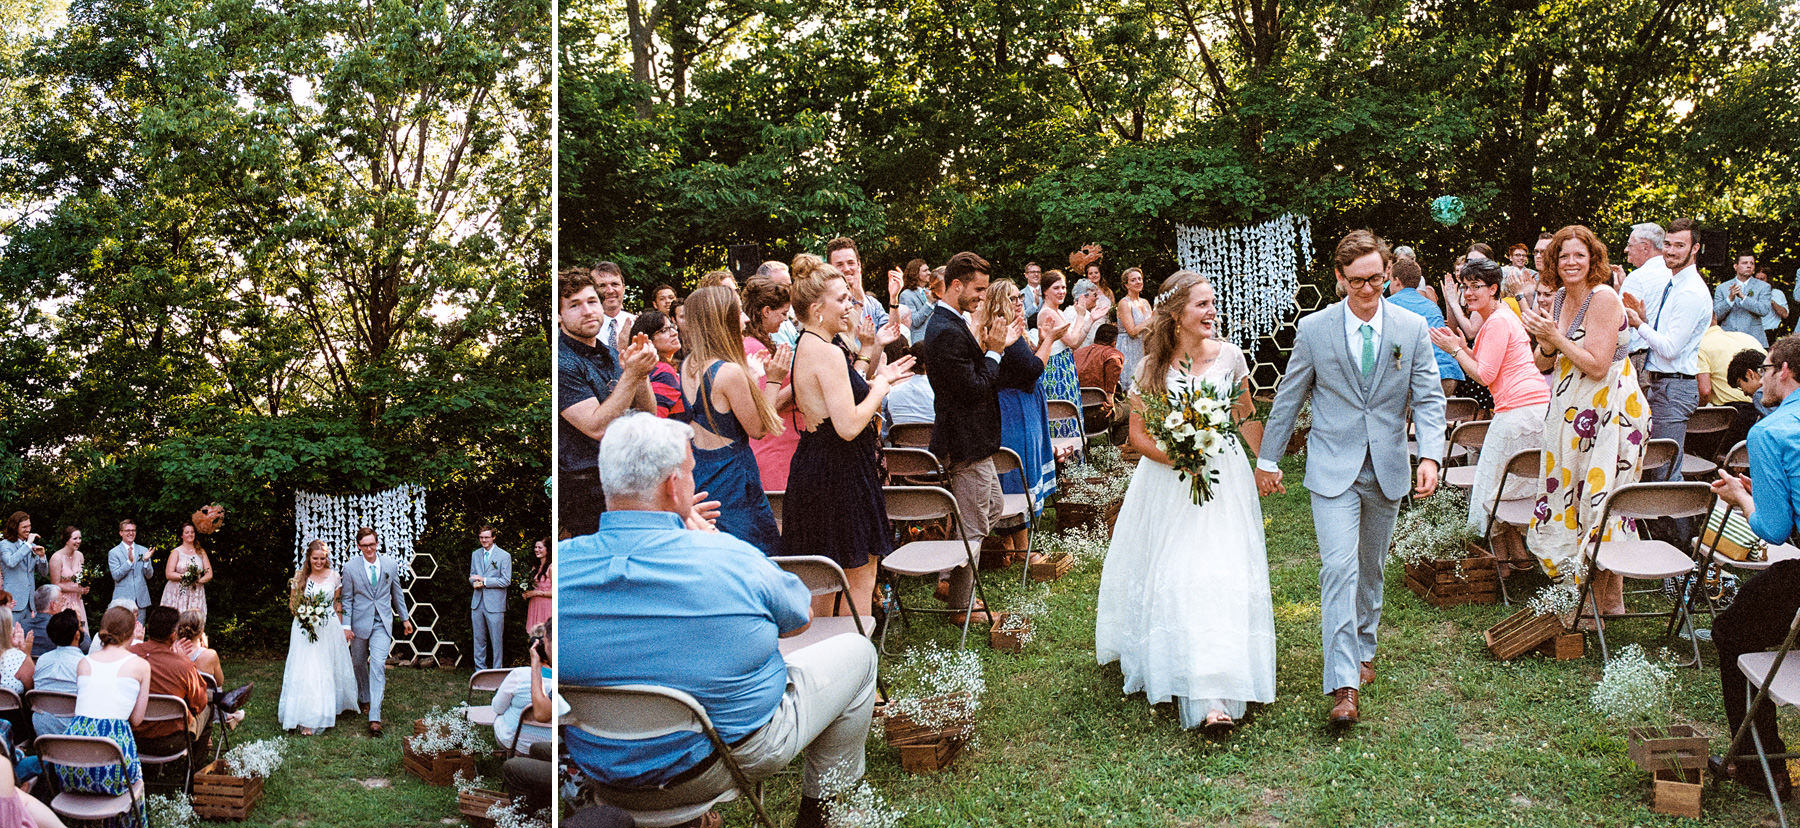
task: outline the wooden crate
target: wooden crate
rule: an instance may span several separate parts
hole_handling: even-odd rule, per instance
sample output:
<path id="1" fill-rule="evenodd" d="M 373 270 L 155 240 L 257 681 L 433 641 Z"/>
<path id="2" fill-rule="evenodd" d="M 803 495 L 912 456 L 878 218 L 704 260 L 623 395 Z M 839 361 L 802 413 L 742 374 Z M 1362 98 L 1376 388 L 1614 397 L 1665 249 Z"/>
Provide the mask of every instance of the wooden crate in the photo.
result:
<path id="1" fill-rule="evenodd" d="M 1065 531 L 1072 528 L 1081 527 L 1101 528 L 1110 534 L 1117 518 L 1124 499 L 1120 498 L 1109 503 L 1098 505 L 1078 503 L 1067 501 L 1057 501 L 1056 508 L 1058 531 Z"/>
<path id="2" fill-rule="evenodd" d="M 1010 630 L 1001 629 L 1007 618 L 1011 617 L 1013 613 L 995 613 L 995 622 L 990 629 L 989 638 L 990 646 L 994 649 L 1007 652 L 1022 652 L 1027 639 L 1031 637 L 1032 625 L 1031 619 L 1022 617 L 1023 626 Z"/>
<path id="3" fill-rule="evenodd" d="M 403 768 L 428 784 L 442 787 L 454 784 L 454 778 L 459 771 L 466 777 L 473 778 L 476 774 L 476 760 L 473 754 L 460 751 L 449 751 L 433 754 L 422 754 L 414 751 L 411 737 L 403 742 Z"/>
<path id="4" fill-rule="evenodd" d="M 1429 604 L 1439 608 L 1467 604 L 1496 604 L 1500 597 L 1500 583 L 1497 560 L 1486 549 L 1470 544 L 1467 549 L 1468 555 L 1459 560 L 1433 561 L 1406 565 L 1405 578 L 1407 587 Z"/>
<path id="5" fill-rule="evenodd" d="M 1706 766 L 1709 753 L 1709 740 L 1689 725 L 1674 725 L 1667 727 L 1641 727 L 1628 729 L 1628 755 L 1639 768 L 1653 773 L 1674 769 L 1700 769 Z"/>
<path id="6" fill-rule="evenodd" d="M 1068 573 L 1072 568 L 1074 561 L 1073 556 L 1066 553 L 1056 553 L 1051 556 L 1043 556 L 1029 564 L 1029 578 L 1035 582 L 1051 582 L 1059 579 Z"/>
<path id="7" fill-rule="evenodd" d="M 1560 618 L 1554 615 L 1537 615 L 1525 607 L 1484 632 L 1485 646 L 1499 659 L 1510 660 L 1533 650 L 1555 637 L 1566 633 Z"/>
<path id="8" fill-rule="evenodd" d="M 1557 661 L 1563 661 L 1581 658 L 1585 651 L 1585 636 L 1578 632 L 1563 632 L 1552 637 L 1537 648 L 1537 652 Z"/>
<path id="9" fill-rule="evenodd" d="M 511 804 L 511 798 L 500 792 L 484 789 L 474 789 L 458 793 L 458 810 L 471 828 L 494 828 L 495 822 L 487 816 L 490 807 L 496 803 Z"/>
<path id="10" fill-rule="evenodd" d="M 1701 797 L 1703 789 L 1700 770 L 1689 768 L 1657 770 L 1653 772 L 1653 810 L 1660 813 L 1697 819 L 1701 817 Z"/>
<path id="11" fill-rule="evenodd" d="M 901 764 L 905 770 L 914 773 L 935 773 L 948 766 L 960 752 L 967 740 L 962 737 L 950 737 L 946 736 L 931 742 L 901 746 L 900 751 Z"/>
<path id="12" fill-rule="evenodd" d="M 263 795 L 263 779 L 259 777 L 240 777 L 231 775 L 225 771 L 222 761 L 216 760 L 195 772 L 192 782 L 192 805 L 197 815 L 208 820 L 244 820 Z"/>
<path id="13" fill-rule="evenodd" d="M 884 732 L 889 743 L 898 747 L 911 745 L 934 744 L 944 738 L 965 736 L 971 722 L 951 721 L 940 727 L 931 727 L 915 722 L 908 714 L 894 710 L 890 704 L 883 721 Z M 961 707 L 961 700 L 956 697 L 962 694 L 953 695 L 924 700 L 925 707 Z"/>

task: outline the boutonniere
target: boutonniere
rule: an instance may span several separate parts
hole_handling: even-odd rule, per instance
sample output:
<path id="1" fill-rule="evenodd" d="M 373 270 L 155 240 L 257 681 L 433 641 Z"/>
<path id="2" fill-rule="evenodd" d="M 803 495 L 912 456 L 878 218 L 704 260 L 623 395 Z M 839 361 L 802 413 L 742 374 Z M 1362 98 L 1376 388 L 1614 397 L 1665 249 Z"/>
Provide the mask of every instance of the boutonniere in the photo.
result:
<path id="1" fill-rule="evenodd" d="M 1392 349 L 1392 355 L 1394 363 L 1394 367 L 1396 371 L 1400 370 L 1402 366 L 1402 352 L 1400 346 L 1396 344 Z"/>

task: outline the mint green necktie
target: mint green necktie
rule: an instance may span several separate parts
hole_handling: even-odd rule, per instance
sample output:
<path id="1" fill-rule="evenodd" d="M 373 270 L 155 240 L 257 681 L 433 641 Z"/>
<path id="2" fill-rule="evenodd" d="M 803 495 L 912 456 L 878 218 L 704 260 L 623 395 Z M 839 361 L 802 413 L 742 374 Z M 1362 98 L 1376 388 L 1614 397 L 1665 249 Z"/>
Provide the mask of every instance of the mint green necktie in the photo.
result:
<path id="1" fill-rule="evenodd" d="M 1373 330 L 1371 324 L 1365 323 L 1358 328 L 1362 338 L 1361 370 L 1364 376 L 1371 375 L 1375 362 L 1375 352 L 1372 338 Z"/>

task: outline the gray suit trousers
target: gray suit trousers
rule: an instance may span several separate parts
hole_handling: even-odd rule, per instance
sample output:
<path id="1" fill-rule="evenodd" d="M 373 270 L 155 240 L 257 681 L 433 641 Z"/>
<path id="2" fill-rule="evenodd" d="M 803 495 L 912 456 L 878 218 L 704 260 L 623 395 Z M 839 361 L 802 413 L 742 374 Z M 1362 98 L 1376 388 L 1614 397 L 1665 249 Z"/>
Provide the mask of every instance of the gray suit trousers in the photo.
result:
<path id="1" fill-rule="evenodd" d="M 1365 458 L 1361 471 L 1348 491 L 1333 497 L 1311 494 L 1312 511 L 1321 554 L 1320 590 L 1323 655 L 1323 691 L 1328 694 L 1339 687 L 1360 687 L 1360 662 L 1374 660 L 1383 596 L 1383 565 L 1400 500 L 1389 500 L 1382 492 L 1371 459 Z"/>
<path id="2" fill-rule="evenodd" d="M 478 608 L 471 610 L 471 618 L 473 630 L 474 656 L 476 670 L 496 669 L 505 666 L 502 655 L 504 611 L 491 612 Z"/>
<path id="3" fill-rule="evenodd" d="M 349 645 L 358 687 L 358 702 L 370 705 L 368 716 L 370 722 L 382 720 L 381 706 L 385 688 L 386 661 L 393 645 L 390 626 L 378 622 L 368 638 L 354 637 Z"/>

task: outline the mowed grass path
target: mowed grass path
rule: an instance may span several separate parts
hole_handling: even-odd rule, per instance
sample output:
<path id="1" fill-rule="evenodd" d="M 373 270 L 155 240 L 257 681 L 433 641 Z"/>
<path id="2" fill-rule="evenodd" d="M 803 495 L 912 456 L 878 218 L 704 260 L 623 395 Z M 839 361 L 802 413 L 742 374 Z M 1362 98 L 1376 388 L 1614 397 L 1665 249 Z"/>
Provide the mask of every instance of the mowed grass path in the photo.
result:
<path id="1" fill-rule="evenodd" d="M 388 671 L 383 713 L 387 734 L 377 740 L 366 733 L 366 717 L 353 712 L 339 717 L 337 727 L 306 738 L 281 732 L 277 714 L 284 663 L 278 659 L 225 656 L 226 677 L 232 687 L 253 679 L 257 685 L 245 723 L 232 734 L 232 744 L 286 735 L 289 748 L 282 767 L 265 785 L 265 797 L 245 822 L 202 823 L 206 825 L 356 827 L 460 824 L 454 787 L 430 787 L 405 771 L 401 763 L 402 739 L 412 733 L 412 722 L 438 707 L 449 708 L 463 701 L 470 671 L 395 667 Z M 483 756 L 478 767 L 494 788 L 499 789 L 498 760 Z"/>
<path id="2" fill-rule="evenodd" d="M 1389 562 L 1377 682 L 1364 690 L 1362 726 L 1340 736 L 1324 724 L 1329 702 L 1321 695 L 1317 551 L 1308 498 L 1298 484 L 1287 494 L 1263 500 L 1278 640 L 1278 700 L 1257 712 L 1235 735 L 1217 742 L 1182 728 L 1172 705 L 1148 706 L 1142 695 L 1123 697 L 1119 669 L 1095 665 L 1093 623 L 1101 563 L 1087 562 L 1053 585 L 1050 617 L 1037 623 L 1037 637 L 1021 655 L 996 652 L 970 634 L 985 663 L 987 683 L 976 744 L 940 775 L 906 773 L 879 734 L 870 737 L 868 781 L 915 826 L 1552 826 L 1751 826 L 1774 821 L 1769 802 L 1735 786 L 1708 786 L 1699 822 L 1650 811 L 1651 781 L 1626 758 L 1625 724 L 1601 721 L 1588 705 L 1588 695 L 1602 673 L 1598 656 L 1555 663 L 1534 655 L 1505 664 L 1483 648 L 1480 633 L 1512 611 L 1500 606 L 1431 609 L 1404 588 L 1397 566 Z M 1717 654 L 1703 642 L 1704 668 L 1676 670 L 1674 720 L 1689 722 L 1713 738 L 1715 753 L 1729 740 L 1718 699 Z M 1641 642 L 1653 656 L 1666 644 L 1684 655 L 1687 642 L 1661 638 L 1662 624 L 1641 620 L 1615 626 L 1609 645 Z M 764 786 L 779 823 L 792 824 L 799 777 L 792 769 Z M 891 643 L 902 649 L 930 639 L 955 647 L 953 628 L 934 618 L 896 631 Z M 994 607 L 1005 610 L 1020 592 L 1015 567 L 986 579 Z M 737 802 L 724 811 L 729 826 L 753 825 L 750 809 Z M 1544 582 L 1539 576 L 1520 576 L 1512 583 L 1527 596 Z M 1298 482 L 1301 465 L 1290 460 L 1286 479 Z M 1783 724 L 1795 734 L 1795 717 L 1784 712 Z"/>

